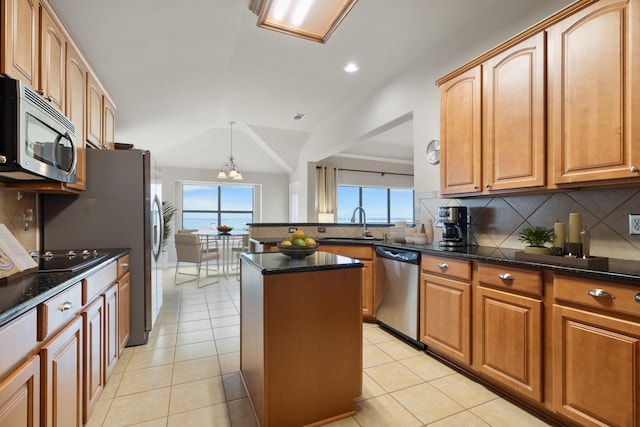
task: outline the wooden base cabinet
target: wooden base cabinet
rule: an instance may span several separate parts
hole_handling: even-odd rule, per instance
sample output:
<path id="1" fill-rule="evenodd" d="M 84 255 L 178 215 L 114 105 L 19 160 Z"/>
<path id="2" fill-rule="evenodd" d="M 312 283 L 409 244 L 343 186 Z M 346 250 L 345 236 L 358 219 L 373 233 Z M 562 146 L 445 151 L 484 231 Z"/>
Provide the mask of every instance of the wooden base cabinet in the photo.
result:
<path id="1" fill-rule="evenodd" d="M 130 334 L 130 273 L 127 272 L 123 277 L 118 280 L 119 287 L 118 292 L 118 350 L 119 356 L 121 355 L 128 341 Z"/>
<path id="2" fill-rule="evenodd" d="M 40 357 L 36 355 L 31 357 L 28 361 L 12 373 L 10 376 L 0 383 L 0 426 L 21 427 L 40 427 Z"/>
<path id="3" fill-rule="evenodd" d="M 117 363 L 119 354 L 118 323 L 118 283 L 116 282 L 106 290 L 104 294 L 105 308 L 105 339 L 104 343 L 105 353 L 104 376 L 106 384 Z"/>
<path id="4" fill-rule="evenodd" d="M 80 316 L 76 316 L 65 328 L 41 348 L 42 370 L 42 392 L 44 421 L 43 426 L 48 427 L 60 426 L 71 427 L 79 427 L 83 425 L 82 414 L 82 375 L 83 369 L 82 320 Z"/>
<path id="5" fill-rule="evenodd" d="M 84 363 L 83 384 L 84 388 L 83 411 L 83 420 L 86 424 L 104 388 L 104 342 L 105 332 L 104 299 L 99 297 L 82 312 L 84 332 Z"/>

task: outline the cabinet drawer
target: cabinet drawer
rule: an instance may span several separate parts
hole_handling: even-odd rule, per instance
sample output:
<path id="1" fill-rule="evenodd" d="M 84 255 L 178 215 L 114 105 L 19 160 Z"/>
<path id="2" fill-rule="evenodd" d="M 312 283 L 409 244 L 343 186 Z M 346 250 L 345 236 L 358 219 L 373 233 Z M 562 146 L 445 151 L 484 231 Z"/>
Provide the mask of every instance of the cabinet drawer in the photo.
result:
<path id="1" fill-rule="evenodd" d="M 536 296 L 542 296 L 542 274 L 540 271 L 521 269 L 503 265 L 497 265 L 479 264 L 478 269 L 478 277 L 479 283 L 500 289 L 506 290 L 510 290 Z"/>
<path id="2" fill-rule="evenodd" d="M 616 313 L 622 313 L 638 317 L 640 317 L 640 287 L 636 286 L 627 286 L 601 281 L 578 278 L 572 276 L 554 275 L 553 285 L 555 301 L 566 301 L 571 303 Z"/>
<path id="3" fill-rule="evenodd" d="M 421 268 L 424 273 L 433 273 L 442 275 L 453 278 L 464 280 L 471 280 L 471 274 L 472 270 L 471 265 L 471 261 L 467 260 L 460 260 L 446 257 L 422 256 L 421 263 Z"/>
<path id="4" fill-rule="evenodd" d="M 129 269 L 130 256 L 127 254 L 117 260 L 117 276 L 118 278 L 123 276 Z"/>
<path id="5" fill-rule="evenodd" d="M 91 301 L 116 280 L 118 276 L 118 266 L 115 260 L 101 270 L 83 280 L 82 304 L 85 305 Z"/>
<path id="6" fill-rule="evenodd" d="M 36 310 L 33 309 L 7 324 L 0 329 L 0 342 L 3 348 L 0 354 L 0 379 L 19 362 L 27 357 L 37 344 L 36 338 L 37 320 Z"/>
<path id="7" fill-rule="evenodd" d="M 38 306 L 38 340 L 42 341 L 49 335 L 60 329 L 72 320 L 82 307 L 82 290 L 79 282 L 68 289 Z"/>
<path id="8" fill-rule="evenodd" d="M 319 250 L 334 254 L 340 255 L 360 260 L 372 260 L 372 248 L 369 246 L 345 246 L 331 245 L 319 244 Z"/>

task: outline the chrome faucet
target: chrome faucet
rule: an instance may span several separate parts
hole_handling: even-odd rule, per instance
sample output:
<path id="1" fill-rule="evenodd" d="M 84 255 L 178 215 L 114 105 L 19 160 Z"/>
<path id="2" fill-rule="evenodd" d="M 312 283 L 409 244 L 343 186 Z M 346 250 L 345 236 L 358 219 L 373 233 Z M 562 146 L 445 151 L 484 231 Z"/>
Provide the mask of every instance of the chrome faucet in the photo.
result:
<path id="1" fill-rule="evenodd" d="M 362 223 L 363 225 L 363 237 L 366 238 L 371 238 L 370 233 L 367 229 L 366 220 L 366 213 L 364 209 L 359 206 L 354 209 L 354 210 L 352 214 L 351 220 L 350 220 L 352 223 L 355 222 L 355 217 L 357 210 L 361 211 L 363 219 Z"/>

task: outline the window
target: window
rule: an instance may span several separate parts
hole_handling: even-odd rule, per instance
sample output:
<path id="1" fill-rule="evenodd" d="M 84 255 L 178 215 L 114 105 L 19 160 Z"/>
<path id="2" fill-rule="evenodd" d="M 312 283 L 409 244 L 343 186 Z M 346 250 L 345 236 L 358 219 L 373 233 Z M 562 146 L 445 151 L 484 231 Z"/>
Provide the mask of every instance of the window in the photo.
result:
<path id="1" fill-rule="evenodd" d="M 191 229 L 196 229 L 204 227 L 210 227 L 214 228 L 220 225 L 229 225 L 235 230 L 247 230 L 246 224 L 253 222 L 253 208 L 254 190 L 252 186 L 225 186 L 190 184 L 182 184 L 182 228 Z"/>
<path id="2" fill-rule="evenodd" d="M 337 195 L 337 222 L 341 223 L 350 222 L 353 211 L 356 207 L 361 206 L 366 212 L 368 223 L 392 223 L 396 221 L 404 220 L 408 222 L 414 222 L 414 195 L 412 189 L 401 189 L 366 187 L 350 186 L 343 186 L 339 185 Z M 361 222 L 363 220 L 359 211 L 355 221 Z"/>

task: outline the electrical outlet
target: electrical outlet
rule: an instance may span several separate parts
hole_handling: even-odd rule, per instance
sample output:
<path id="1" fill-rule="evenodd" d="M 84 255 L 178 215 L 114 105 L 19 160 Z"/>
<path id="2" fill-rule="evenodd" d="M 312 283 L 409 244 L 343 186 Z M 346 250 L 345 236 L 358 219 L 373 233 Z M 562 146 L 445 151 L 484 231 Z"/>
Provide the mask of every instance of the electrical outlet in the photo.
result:
<path id="1" fill-rule="evenodd" d="M 640 235 L 640 214 L 629 214 L 629 234 L 632 235 Z"/>
<path id="2" fill-rule="evenodd" d="M 289 227 L 288 230 L 289 233 L 292 233 L 298 230 L 297 229 L 296 227 Z"/>
<path id="3" fill-rule="evenodd" d="M 326 233 L 326 227 L 317 227 L 317 233 Z"/>

